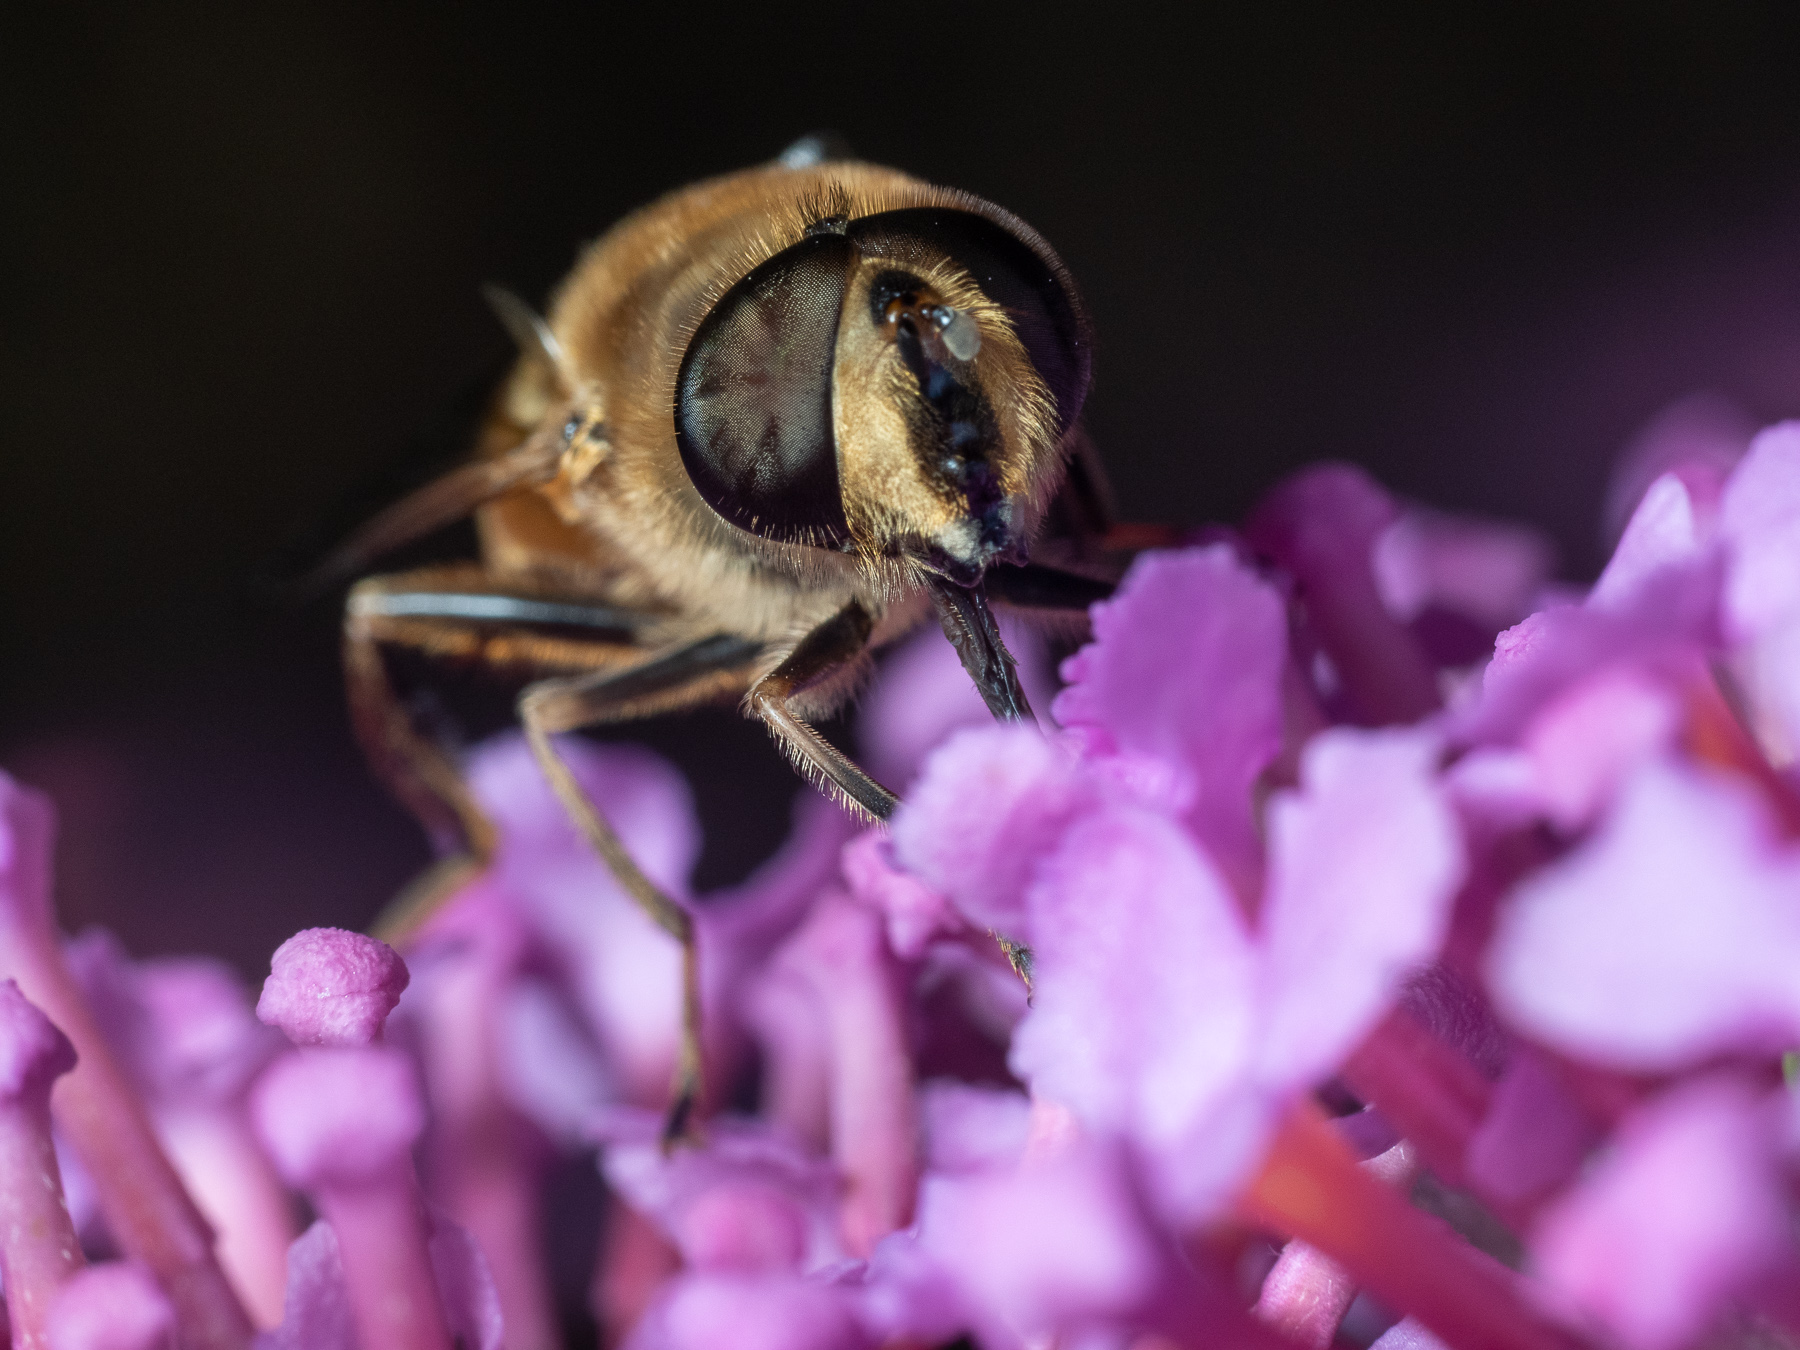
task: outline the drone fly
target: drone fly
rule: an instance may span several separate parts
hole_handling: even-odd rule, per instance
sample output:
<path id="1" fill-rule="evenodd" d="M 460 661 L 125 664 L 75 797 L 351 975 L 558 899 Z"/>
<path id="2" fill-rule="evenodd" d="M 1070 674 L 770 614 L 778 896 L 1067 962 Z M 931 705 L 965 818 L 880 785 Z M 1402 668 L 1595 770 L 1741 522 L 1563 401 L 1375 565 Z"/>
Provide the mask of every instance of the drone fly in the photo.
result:
<path id="1" fill-rule="evenodd" d="M 691 916 L 644 875 L 558 755 L 553 735 L 710 703 L 735 702 L 764 725 L 800 769 L 872 821 L 889 818 L 897 798 L 813 729 L 852 694 L 876 650 L 934 614 L 996 719 L 1032 717 L 990 604 L 1078 613 L 1110 591 L 1104 580 L 1044 563 L 1047 551 L 1065 562 L 1109 545 L 1104 483 L 1079 424 L 1090 376 L 1090 327 L 1065 265 L 1034 230 L 995 204 L 876 165 L 828 158 L 810 137 L 777 161 L 679 190 L 625 218 L 586 250 L 541 317 L 503 292 L 489 295 L 522 351 L 492 401 L 468 461 L 377 516 L 326 562 L 321 577 L 357 575 L 380 553 L 472 513 L 480 542 L 480 560 L 365 578 L 349 591 L 344 622 L 344 656 L 355 728 L 375 769 L 432 834 L 444 857 L 400 898 L 383 929 L 398 940 L 492 856 L 496 833 L 467 790 L 454 757 L 418 725 L 396 693 L 383 654 L 401 649 L 493 667 L 528 680 L 516 707 L 532 750 L 566 809 L 623 887 L 684 950 L 683 1038 L 668 1129 L 680 1133 L 701 1085 L 698 982 Z"/>

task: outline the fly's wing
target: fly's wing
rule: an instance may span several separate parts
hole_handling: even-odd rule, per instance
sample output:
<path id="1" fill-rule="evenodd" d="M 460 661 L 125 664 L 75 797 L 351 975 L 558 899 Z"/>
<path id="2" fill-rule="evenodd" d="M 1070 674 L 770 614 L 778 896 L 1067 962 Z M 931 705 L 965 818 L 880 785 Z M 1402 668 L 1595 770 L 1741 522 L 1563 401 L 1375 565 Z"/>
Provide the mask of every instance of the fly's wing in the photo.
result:
<path id="1" fill-rule="evenodd" d="M 264 600 L 304 601 L 366 570 L 381 557 L 468 517 L 476 508 L 515 487 L 550 481 L 569 437 L 531 436 L 529 426 L 512 427 L 502 443 L 517 442 L 504 452 L 470 460 L 470 451 L 505 414 L 506 394 L 524 381 L 539 391 L 546 404 L 567 386 L 560 349 L 541 318 L 520 299 L 496 287 L 485 287 L 484 296 L 519 349 L 519 356 L 495 363 L 468 384 L 449 409 L 399 453 L 385 460 L 299 529 L 254 582 L 252 590 Z"/>
<path id="2" fill-rule="evenodd" d="M 1173 547 L 1180 542 L 1181 530 L 1165 524 L 1120 521 L 1114 496 L 1103 461 L 1084 428 L 1077 426 L 1069 435 L 1066 476 L 1048 506 L 1043 530 L 1032 550 L 1033 563 L 1117 581 L 1135 553 L 1150 548 Z"/>
<path id="3" fill-rule="evenodd" d="M 778 164 L 791 169 L 809 168 L 819 164 L 854 160 L 856 156 L 846 138 L 840 133 L 826 128 L 802 135 L 783 150 L 777 158 Z"/>
<path id="4" fill-rule="evenodd" d="M 469 516 L 475 509 L 517 487 L 548 483 L 555 475 L 568 439 L 554 434 L 533 435 L 505 455 L 464 464 L 440 476 L 378 513 L 335 549 L 302 582 L 303 591 L 314 594 L 365 571 L 373 562 L 401 547 Z"/>
<path id="5" fill-rule="evenodd" d="M 1112 487 L 1099 453 L 1084 428 L 1077 426 L 1071 433 L 1066 475 L 1049 506 L 1043 539 L 1047 542 L 1059 542 L 1080 551 L 1097 548 L 1116 521 L 1116 505 Z"/>

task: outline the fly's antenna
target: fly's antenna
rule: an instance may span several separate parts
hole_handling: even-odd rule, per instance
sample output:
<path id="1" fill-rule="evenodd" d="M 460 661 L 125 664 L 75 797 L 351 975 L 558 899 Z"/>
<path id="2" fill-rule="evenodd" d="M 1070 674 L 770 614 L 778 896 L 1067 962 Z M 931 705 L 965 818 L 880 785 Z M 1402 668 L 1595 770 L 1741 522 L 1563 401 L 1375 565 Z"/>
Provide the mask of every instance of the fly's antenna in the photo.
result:
<path id="1" fill-rule="evenodd" d="M 544 318 L 514 292 L 493 284 L 483 284 L 481 293 L 498 320 L 524 356 L 539 359 L 555 374 L 565 392 L 571 392 L 576 386 L 566 353 Z"/>

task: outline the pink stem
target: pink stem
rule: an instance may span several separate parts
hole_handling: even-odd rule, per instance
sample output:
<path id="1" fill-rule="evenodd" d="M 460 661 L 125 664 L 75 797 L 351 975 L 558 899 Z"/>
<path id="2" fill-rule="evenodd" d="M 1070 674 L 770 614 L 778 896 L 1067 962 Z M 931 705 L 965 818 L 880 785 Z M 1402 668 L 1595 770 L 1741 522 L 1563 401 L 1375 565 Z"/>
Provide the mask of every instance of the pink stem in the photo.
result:
<path id="1" fill-rule="evenodd" d="M 1565 1350 L 1580 1343 L 1526 1304 L 1515 1290 L 1508 1271 L 1463 1242 L 1381 1182 L 1361 1169 L 1314 1106 L 1301 1104 L 1286 1117 L 1262 1169 L 1239 1204 L 1247 1219 L 1311 1244 L 1344 1267 L 1355 1280 L 1398 1311 L 1409 1314 L 1457 1350 Z"/>
<path id="2" fill-rule="evenodd" d="M 86 1264 L 64 1201 L 50 1127 L 49 1086 L 47 1082 L 20 1099 L 0 1104 L 0 1273 L 4 1280 L 14 1350 L 44 1346 L 44 1321 L 58 1286 Z"/>
<path id="3" fill-rule="evenodd" d="M 651 1304 L 659 1288 L 680 1270 L 680 1256 L 650 1221 L 617 1199 L 611 1202 L 589 1292 L 589 1305 L 601 1329 L 603 1345 L 622 1345 Z"/>
<path id="4" fill-rule="evenodd" d="M 1403 1009 L 1394 1009 L 1346 1062 L 1343 1078 L 1357 1096 L 1378 1108 L 1401 1133 L 1418 1147 L 1427 1165 L 1451 1186 L 1467 1187 L 1464 1158 L 1469 1141 L 1487 1113 L 1490 1085 L 1470 1063 Z"/>
<path id="5" fill-rule="evenodd" d="M 313 1195 L 321 1214 L 331 1225 L 339 1244 L 353 1319 L 362 1345 L 390 1350 L 451 1350 L 451 1340 L 429 1255 L 427 1220 L 409 1164 L 386 1177 L 372 1178 L 358 1184 L 318 1188 Z"/>
<path id="6" fill-rule="evenodd" d="M 425 1113 L 413 1062 L 404 1053 L 382 1046 L 301 1050 L 281 1058 L 264 1073 L 253 1091 L 251 1107 L 258 1134 L 282 1178 L 308 1194 L 337 1237 L 352 1313 L 362 1345 L 373 1350 L 449 1350 L 450 1338 L 429 1250 L 429 1228 L 411 1156 L 424 1128 Z"/>
<path id="7" fill-rule="evenodd" d="M 240 1102 L 189 1110 L 163 1110 L 157 1116 L 158 1130 L 201 1211 L 216 1228 L 218 1259 L 259 1327 L 270 1330 L 281 1322 L 284 1312 L 288 1248 L 299 1235 L 291 1198 L 255 1139 Z"/>
<path id="8" fill-rule="evenodd" d="M 761 1115 L 819 1153 L 825 1150 L 829 1137 L 831 1059 L 829 1035 L 817 1014 L 816 998 L 806 983 L 780 972 L 753 985 L 744 1011 L 762 1050 Z"/>
<path id="9" fill-rule="evenodd" d="M 831 1043 L 831 1151 L 849 1183 L 843 1209 L 845 1238 L 851 1252 L 866 1256 L 879 1239 L 909 1223 L 917 1176 L 913 1070 L 903 1022 L 904 1006 L 898 964 L 887 950 L 881 917 L 842 896 L 829 896 L 820 902 L 796 940 L 804 969 L 823 1006 Z"/>
<path id="10" fill-rule="evenodd" d="M 487 1259 L 504 1314 L 508 1350 L 553 1350 L 561 1344 L 543 1246 L 538 1198 L 541 1170 L 524 1122 L 501 1095 L 496 1035 L 499 970 L 488 945 L 445 957 L 430 969 L 421 988 L 428 1002 L 420 1023 L 434 1123 L 427 1137 L 428 1181 L 434 1199 L 474 1236 Z"/>
<path id="11" fill-rule="evenodd" d="M 175 1306 L 184 1344 L 196 1350 L 240 1350 L 251 1341 L 252 1324 L 215 1258 L 212 1232 L 183 1187 L 156 1138 L 141 1102 L 113 1057 L 64 962 L 51 916 L 49 862 L 55 817 L 47 800 L 0 774 L 0 830 L 9 836 L 0 849 L 0 977 L 15 977 L 27 996 L 74 1042 L 79 1064 L 55 1089 L 55 1120 L 88 1168 L 107 1227 L 123 1251 L 150 1269 Z"/>
<path id="12" fill-rule="evenodd" d="M 1289 1242 L 1266 1278 L 1255 1308 L 1255 1314 L 1295 1344 L 1310 1350 L 1326 1350 L 1335 1339 L 1338 1327 L 1357 1293 L 1357 1284 L 1348 1271 L 1316 1248 L 1297 1240 Z"/>
<path id="13" fill-rule="evenodd" d="M 1325 1253 L 1303 1241 L 1290 1241 L 1266 1278 L 1255 1309 L 1255 1315 L 1307 1350 L 1326 1350 L 1334 1342 L 1338 1329 L 1359 1288 L 1349 1272 Z M 1418 1173 L 1416 1154 L 1403 1143 L 1362 1164 L 1365 1170 L 1403 1193 Z"/>

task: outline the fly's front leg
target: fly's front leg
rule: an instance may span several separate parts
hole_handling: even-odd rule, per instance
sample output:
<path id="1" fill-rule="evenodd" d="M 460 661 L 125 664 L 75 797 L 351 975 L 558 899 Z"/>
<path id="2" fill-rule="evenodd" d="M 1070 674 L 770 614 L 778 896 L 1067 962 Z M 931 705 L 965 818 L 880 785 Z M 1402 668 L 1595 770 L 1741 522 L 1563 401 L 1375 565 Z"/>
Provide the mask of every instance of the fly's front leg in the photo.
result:
<path id="1" fill-rule="evenodd" d="M 806 636 L 785 660 L 751 689 L 747 709 L 761 719 L 801 771 L 824 778 L 839 794 L 848 806 L 875 823 L 889 820 L 898 804 L 898 797 L 825 740 L 817 731 L 788 707 L 788 700 L 816 685 L 863 654 L 873 626 L 871 616 L 855 601 Z"/>
<path id="2" fill-rule="evenodd" d="M 689 913 L 642 872 L 608 821 L 582 789 L 550 737 L 589 726 L 638 718 L 740 693 L 762 648 L 758 643 L 723 635 L 684 645 L 625 671 L 542 681 L 529 687 L 519 699 L 519 712 L 532 751 L 565 810 L 623 888 L 647 916 L 680 944 L 683 959 L 682 1032 L 672 1100 L 664 1131 L 665 1146 L 687 1133 L 690 1116 L 703 1088 L 700 991 L 693 921 Z"/>

